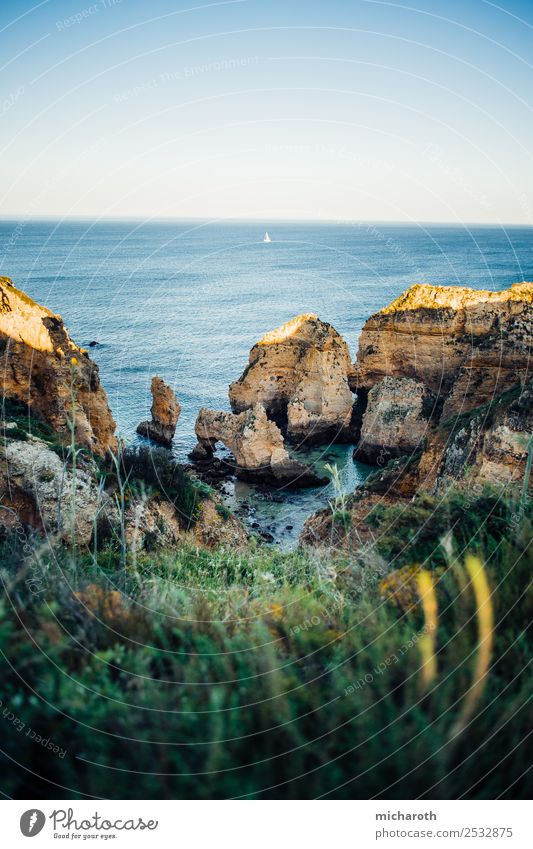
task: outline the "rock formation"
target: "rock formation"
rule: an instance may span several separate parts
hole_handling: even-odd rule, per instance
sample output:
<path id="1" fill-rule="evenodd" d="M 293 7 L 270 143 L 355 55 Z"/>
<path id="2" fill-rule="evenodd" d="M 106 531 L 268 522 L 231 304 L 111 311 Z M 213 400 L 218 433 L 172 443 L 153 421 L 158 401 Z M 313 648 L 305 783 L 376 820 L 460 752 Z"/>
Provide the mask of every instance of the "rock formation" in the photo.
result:
<path id="1" fill-rule="evenodd" d="M 229 393 L 232 410 L 237 413 L 250 409 L 259 402 L 265 408 L 267 415 L 285 430 L 287 439 L 297 443 L 319 444 L 333 439 L 344 440 L 349 437 L 353 403 L 353 397 L 348 384 L 351 363 L 347 344 L 332 326 L 322 321 L 315 314 L 304 314 L 293 319 L 278 329 L 268 333 L 251 349 L 248 366 L 241 377 L 230 386 Z"/>
<path id="2" fill-rule="evenodd" d="M 158 494 L 147 498 L 139 498 L 128 504 L 124 517 L 125 537 L 129 551 L 137 551 L 144 550 L 149 552 L 165 548 L 170 549 L 175 547 L 179 542 L 183 534 L 183 530 L 173 504 Z"/>
<path id="3" fill-rule="evenodd" d="M 270 482 L 277 485 L 300 486 L 312 486 L 327 483 L 325 479 L 318 478 L 309 467 L 291 458 L 284 446 L 284 441 L 280 430 L 276 424 L 269 420 L 262 404 L 257 402 L 252 408 L 236 414 L 202 408 L 197 418 L 195 429 L 199 444 L 193 452 L 193 458 L 202 459 L 211 457 L 216 443 L 221 441 L 234 455 L 237 475 L 240 479 Z"/>
<path id="4" fill-rule="evenodd" d="M 419 488 L 435 494 L 442 493 L 450 486 L 457 485 L 471 490 L 485 482 L 498 486 L 507 486 L 515 482 L 522 482 L 524 478 L 528 448 L 533 432 L 533 383 L 530 379 L 524 386 L 520 382 L 489 404 L 441 423 L 431 435 L 417 465 L 417 484 Z"/>
<path id="5" fill-rule="evenodd" d="M 0 448 L 0 525 L 13 528 L 20 523 L 70 544 L 74 539 L 78 544 L 89 544 L 98 517 L 115 512 L 109 495 L 99 491 L 94 476 L 87 470 L 78 468 L 75 473 L 65 465 L 46 443 L 32 437 L 29 440 L 9 440 Z"/>
<path id="6" fill-rule="evenodd" d="M 245 546 L 248 541 L 248 534 L 242 523 L 216 500 L 216 494 L 210 499 L 206 499 L 199 504 L 197 518 L 189 533 L 195 546 L 211 549 L 222 546 L 235 550 Z"/>
<path id="7" fill-rule="evenodd" d="M 487 403 L 518 381 L 524 382 L 530 373 L 530 351 L 533 314 L 533 284 L 521 283 L 500 292 L 479 291 L 456 287 L 436 287 L 416 285 L 367 321 L 360 337 L 357 359 L 351 378 L 352 387 L 357 391 L 359 413 L 361 417 L 361 443 L 356 456 L 375 459 L 381 441 L 391 457 L 410 451 L 439 419 L 444 421 Z M 407 407 L 399 400 L 405 389 Z M 417 412 L 412 406 L 414 392 L 417 396 Z"/>
<path id="8" fill-rule="evenodd" d="M 460 411 L 464 412 L 486 402 L 518 379 L 524 380 L 531 368 L 529 351 L 533 313 L 533 283 L 520 283 L 500 292 L 494 292 L 456 287 L 415 285 L 385 308 L 367 320 L 360 337 L 357 358 L 351 379 L 353 389 L 367 391 L 385 377 L 417 379 L 438 396 L 446 397 L 444 415 L 448 416 Z"/>
<path id="9" fill-rule="evenodd" d="M 371 543 L 379 533 L 372 518 L 374 511 L 384 505 L 398 505 L 412 501 L 415 496 L 423 494 L 440 499 L 449 491 L 462 490 L 465 509 L 470 501 L 482 496 L 487 485 L 503 494 L 514 484 L 518 510 L 519 498 L 527 470 L 527 458 L 533 432 L 533 381 L 523 386 L 519 383 L 491 403 L 441 424 L 429 434 L 424 451 L 420 453 L 387 462 L 370 476 L 363 486 L 347 497 L 346 510 L 349 516 L 345 529 L 336 522 L 331 509 L 319 511 L 306 520 L 300 540 L 305 545 L 345 548 L 349 550 L 360 543 Z M 434 509 L 439 510 L 437 500 Z"/>
<path id="10" fill-rule="evenodd" d="M 154 376 L 151 382 L 152 403 L 151 410 L 151 420 L 147 420 L 140 423 L 137 428 L 137 432 L 165 446 L 170 446 L 175 433 L 177 423 L 181 412 L 181 408 L 173 390 L 160 377 Z"/>
<path id="11" fill-rule="evenodd" d="M 9 278 L 0 276 L 0 366 L 4 399 L 14 399 L 25 404 L 56 431 L 64 436 L 68 436 L 68 421 L 74 414 L 76 443 L 102 456 L 109 448 L 116 450 L 115 423 L 108 405 L 107 396 L 99 381 L 98 367 L 70 338 L 60 317 L 38 304 L 14 286 Z"/>
<path id="12" fill-rule="evenodd" d="M 382 464 L 392 458 L 413 452 L 421 448 L 429 428 L 428 409 L 432 402 L 431 396 L 422 382 L 409 378 L 395 378 L 386 377 L 369 390 L 366 410 L 361 425 L 360 439 L 356 452 L 356 458 L 365 462 Z"/>
<path id="13" fill-rule="evenodd" d="M 495 293 L 457 288 L 415 286 L 368 321 L 361 335 L 352 386 L 357 389 L 361 437 L 354 456 L 376 464 L 380 468 L 350 500 L 348 524 L 359 540 L 365 537 L 368 516 L 378 503 L 396 503 L 420 493 L 441 497 L 450 487 L 463 489 L 466 494 L 479 494 L 487 483 L 502 490 L 514 484 L 522 487 L 527 471 L 527 459 L 533 436 L 533 385 L 530 360 L 533 311 L 533 283 L 523 283 Z M 337 544 L 343 535 L 335 526 L 330 511 L 321 511 L 307 521 L 301 540 L 307 544 Z"/>
<path id="14" fill-rule="evenodd" d="M 194 505 L 194 484 L 166 450 L 145 446 L 144 461 L 121 455 L 121 470 L 136 483 L 127 489 L 123 522 L 116 502 L 117 488 L 114 466 L 105 479 L 101 466 L 84 453 L 77 454 L 75 466 L 70 448 L 70 421 L 74 421 L 76 446 L 82 445 L 103 456 L 118 447 L 114 435 L 115 425 L 99 380 L 97 367 L 69 337 L 60 317 L 43 308 L 15 288 L 8 278 L 0 278 L 0 353 L 4 401 L 0 423 L 0 527 L 26 534 L 27 530 L 46 535 L 52 544 L 59 542 L 84 546 L 107 538 L 110 532 L 119 540 L 123 531 L 128 551 L 171 548 L 178 544 L 210 548 L 217 544 L 237 547 L 245 543 L 248 535 L 240 522 L 210 493 L 202 495 Z M 148 435 L 166 444 L 170 443 L 181 410 L 173 392 L 159 377 L 152 378 L 152 421 L 145 424 Z M 181 497 L 186 498 L 193 494 L 194 520 L 186 521 L 177 505 Z"/>

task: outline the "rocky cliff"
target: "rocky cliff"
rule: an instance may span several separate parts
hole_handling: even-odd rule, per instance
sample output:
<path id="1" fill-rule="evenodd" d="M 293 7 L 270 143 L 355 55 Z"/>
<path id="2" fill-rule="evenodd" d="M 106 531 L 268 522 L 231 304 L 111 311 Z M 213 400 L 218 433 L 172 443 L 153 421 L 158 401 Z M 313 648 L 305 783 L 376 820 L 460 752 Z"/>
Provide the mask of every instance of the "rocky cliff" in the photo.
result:
<path id="1" fill-rule="evenodd" d="M 97 365 L 70 339 L 60 316 L 41 306 L 15 287 L 9 278 L 0 276 L 0 371 L 2 378 L 3 398 L 16 400 L 25 404 L 56 431 L 64 436 L 68 434 L 68 419 L 74 415 L 76 443 L 102 456 L 109 448 L 116 449 L 115 425 L 104 390 L 100 383 Z"/>
<path id="2" fill-rule="evenodd" d="M 29 527 L 65 543 L 89 544 L 98 518 L 102 520 L 115 518 L 116 511 L 111 497 L 100 489 L 94 470 L 88 465 L 75 471 L 64 463 L 44 440 L 29 436 L 24 440 L 3 440 L 0 444 L 0 527 L 15 527 L 19 524 Z"/>
<path id="3" fill-rule="evenodd" d="M 8 278 L 0 278 L 0 361 L 2 368 L 3 405 L 0 421 L 0 528 L 15 530 L 24 539 L 27 530 L 48 537 L 49 541 L 80 545 L 101 544 L 110 537 L 117 541 L 123 537 L 128 552 L 184 544 L 210 548 L 217 544 L 235 547 L 246 542 L 247 535 L 239 521 L 221 506 L 214 493 L 207 493 L 166 451 L 145 445 L 127 452 L 114 438 L 115 425 L 98 374 L 98 368 L 70 338 L 61 319 L 15 288 Z M 153 401 L 149 435 L 166 444 L 172 439 L 180 409 L 172 389 L 157 377 L 152 380 Z M 86 447 L 92 452 L 72 452 L 70 422 L 74 421 L 75 448 Z M 111 458 L 108 448 L 117 453 Z"/>
<path id="4" fill-rule="evenodd" d="M 307 519 L 301 537 L 302 544 L 351 548 L 374 539 L 373 516 L 377 507 L 395 505 L 401 512 L 401 506 L 425 495 L 435 498 L 435 510 L 439 510 L 439 500 L 453 492 L 463 500 L 464 508 L 490 490 L 498 497 L 514 488 L 517 506 L 527 473 L 528 448 L 532 452 L 533 416 L 533 381 L 523 384 L 519 383 L 489 403 L 457 417 L 441 422 L 429 431 L 419 450 L 412 450 L 401 457 L 392 457 L 383 450 L 383 461 L 362 487 L 347 497 L 345 506 L 346 518 L 343 526 L 336 521 L 335 512 L 329 509 L 319 511 Z"/>
<path id="5" fill-rule="evenodd" d="M 518 381 L 524 383 L 531 373 L 531 334 L 533 314 L 533 283 L 521 283 L 499 292 L 480 291 L 457 287 L 414 286 L 366 322 L 360 338 L 357 359 L 351 375 L 351 386 L 357 391 L 359 413 L 361 420 L 361 439 L 357 456 L 370 462 L 376 461 L 382 446 L 390 456 L 396 456 L 416 447 L 438 420 L 447 420 L 488 403 Z"/>
<path id="6" fill-rule="evenodd" d="M 488 403 L 466 413 L 440 422 L 428 439 L 417 465 L 417 484 L 419 488 L 436 494 L 445 492 L 450 486 L 458 485 L 468 490 L 487 482 L 495 486 L 506 487 L 514 483 L 522 484 L 525 475 L 528 450 L 533 432 L 533 381 L 518 383 Z"/>
<path id="7" fill-rule="evenodd" d="M 232 410 L 237 413 L 250 409 L 257 403 L 261 403 L 271 419 L 277 422 L 291 442 L 323 443 L 333 439 L 342 440 L 349 437 L 353 403 L 353 397 L 348 384 L 348 376 L 351 369 L 350 357 L 347 344 L 334 328 L 313 314 L 304 314 L 293 319 L 281 327 L 266 334 L 251 350 L 248 365 L 241 377 L 230 386 L 229 393 Z"/>
<path id="8" fill-rule="evenodd" d="M 504 291 L 494 292 L 456 287 L 415 285 L 388 306 L 367 320 L 360 337 L 356 363 L 351 376 L 353 390 L 368 391 L 385 377 L 415 379 L 437 395 L 446 397 L 444 414 L 449 415 L 477 407 L 519 379 L 524 380 L 531 369 L 530 360 L 531 333 L 533 313 L 533 283 L 519 283 Z"/>
<path id="9" fill-rule="evenodd" d="M 451 287 L 415 286 L 367 321 L 360 338 L 359 348 L 351 379 L 352 389 L 356 389 L 360 432 L 354 455 L 382 469 L 350 501 L 349 533 L 364 537 L 366 519 L 378 502 L 394 503 L 423 492 L 442 496 L 451 486 L 473 493 L 486 484 L 499 488 L 523 484 L 533 432 L 533 394 L 531 359 L 533 304 L 533 283 L 520 283 L 498 293 Z M 331 540 L 332 530 L 339 537 L 330 511 L 322 511 L 307 521 L 302 538 L 305 543 Z"/>

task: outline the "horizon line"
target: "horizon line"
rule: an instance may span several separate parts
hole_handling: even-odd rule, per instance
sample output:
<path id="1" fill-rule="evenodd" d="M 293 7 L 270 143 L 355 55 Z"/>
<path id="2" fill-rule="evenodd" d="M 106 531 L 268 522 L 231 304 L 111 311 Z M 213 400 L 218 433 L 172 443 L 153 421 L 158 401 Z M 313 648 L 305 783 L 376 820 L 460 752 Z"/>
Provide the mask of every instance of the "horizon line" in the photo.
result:
<path id="1" fill-rule="evenodd" d="M 89 221 L 93 223 L 126 221 L 150 223 L 155 222 L 187 222 L 220 223 L 261 223 L 265 226 L 275 224 L 328 224 L 342 226 L 379 224 L 393 226 L 441 226 L 467 228 L 472 227 L 533 229 L 533 223 L 521 222 L 492 222 L 469 221 L 459 222 L 455 221 L 432 219 L 424 219 L 411 221 L 394 219 L 302 218 L 276 218 L 250 217 L 174 216 L 142 216 L 128 215 L 106 216 L 77 215 L 63 216 L 56 214 L 47 214 L 27 216 L 2 213 L 0 217 L 0 221 L 7 222 L 47 221 L 60 222 L 79 221 Z"/>

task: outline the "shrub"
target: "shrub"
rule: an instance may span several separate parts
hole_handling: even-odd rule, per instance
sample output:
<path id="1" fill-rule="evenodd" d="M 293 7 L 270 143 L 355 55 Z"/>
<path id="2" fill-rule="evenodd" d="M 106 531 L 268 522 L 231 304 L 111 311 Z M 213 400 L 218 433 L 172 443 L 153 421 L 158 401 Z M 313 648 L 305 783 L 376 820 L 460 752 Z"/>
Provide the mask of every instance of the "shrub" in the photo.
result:
<path id="1" fill-rule="evenodd" d="M 347 531 L 351 527 L 352 519 L 351 514 L 349 510 L 336 510 L 333 514 L 332 519 L 334 524 L 340 525 L 343 529 Z"/>
<path id="2" fill-rule="evenodd" d="M 141 481 L 147 484 L 154 491 L 160 491 L 166 499 L 173 503 L 186 528 L 195 523 L 197 516 L 197 508 L 200 502 L 211 496 L 210 488 L 204 483 L 193 478 L 187 470 L 173 458 L 169 451 L 163 448 L 154 448 L 145 444 L 125 449 L 122 459 L 125 475 L 129 475 L 128 479 L 131 485 Z"/>

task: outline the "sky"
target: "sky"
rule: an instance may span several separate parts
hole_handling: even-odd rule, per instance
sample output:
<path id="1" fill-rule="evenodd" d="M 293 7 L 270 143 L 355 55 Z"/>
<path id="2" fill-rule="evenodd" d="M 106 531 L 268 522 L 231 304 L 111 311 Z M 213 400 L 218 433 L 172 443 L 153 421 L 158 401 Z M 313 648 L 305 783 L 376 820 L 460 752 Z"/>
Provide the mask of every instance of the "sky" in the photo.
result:
<path id="1" fill-rule="evenodd" d="M 533 224 L 533 1 L 408 0 L 404 3 L 373 0 L 231 0 L 207 3 L 194 0 L 39 0 L 2 0 L 0 7 L 0 214 L 4 217 L 139 217 L 301 219 L 425 222 Z"/>

